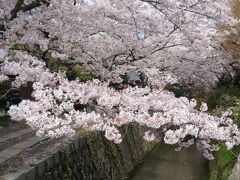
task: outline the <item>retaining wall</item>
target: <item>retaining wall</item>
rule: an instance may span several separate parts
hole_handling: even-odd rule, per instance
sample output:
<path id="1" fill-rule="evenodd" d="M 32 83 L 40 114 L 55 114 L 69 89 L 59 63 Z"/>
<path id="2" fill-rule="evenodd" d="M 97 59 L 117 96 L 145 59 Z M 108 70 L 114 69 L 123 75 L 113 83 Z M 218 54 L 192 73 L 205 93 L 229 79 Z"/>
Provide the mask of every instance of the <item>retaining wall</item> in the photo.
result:
<path id="1" fill-rule="evenodd" d="M 26 169 L 20 169 L 14 173 L 8 174 L 4 179 L 11 180 L 15 179 L 18 180 L 56 180 L 60 179 L 69 180 L 109 180 L 107 179 L 116 180 L 126 179 L 130 171 L 134 169 L 143 159 L 146 153 L 152 149 L 154 145 L 153 143 L 148 143 L 142 139 L 143 129 L 137 127 L 132 125 L 129 125 L 122 128 L 123 140 L 121 144 L 117 145 L 105 139 L 103 133 L 99 132 L 95 132 L 85 133 L 82 137 L 76 138 L 64 144 L 61 149 L 50 155 L 35 165 Z"/>

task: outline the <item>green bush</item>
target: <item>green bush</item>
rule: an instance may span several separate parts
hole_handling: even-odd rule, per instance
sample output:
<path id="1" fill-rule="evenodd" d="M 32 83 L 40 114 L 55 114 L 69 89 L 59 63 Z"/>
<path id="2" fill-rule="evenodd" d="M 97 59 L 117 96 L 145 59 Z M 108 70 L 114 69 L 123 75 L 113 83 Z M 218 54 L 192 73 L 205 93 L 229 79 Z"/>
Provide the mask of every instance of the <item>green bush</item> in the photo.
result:
<path id="1" fill-rule="evenodd" d="M 217 152 L 216 152 L 215 156 L 218 160 L 218 164 L 221 169 L 223 170 L 233 163 L 236 159 L 235 155 L 231 152 L 232 151 L 227 150 L 226 146 L 223 146 L 223 144 Z"/>

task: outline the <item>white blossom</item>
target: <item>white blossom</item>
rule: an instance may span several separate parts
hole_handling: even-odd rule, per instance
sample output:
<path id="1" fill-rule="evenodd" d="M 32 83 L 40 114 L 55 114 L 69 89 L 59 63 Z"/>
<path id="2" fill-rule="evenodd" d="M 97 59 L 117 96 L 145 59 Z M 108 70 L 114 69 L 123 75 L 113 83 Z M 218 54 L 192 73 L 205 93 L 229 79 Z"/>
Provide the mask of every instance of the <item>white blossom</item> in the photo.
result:
<path id="1" fill-rule="evenodd" d="M 147 131 L 143 137 L 151 142 L 158 134 L 164 136 L 164 142 L 168 144 L 175 144 L 181 147 L 187 147 L 196 142 L 197 148 L 209 159 L 213 158 L 212 152 L 218 149 L 216 141 L 224 142 L 229 149 L 240 143 L 240 134 L 239 130 L 230 117 L 232 110 L 228 110 L 220 117 L 213 116 L 207 113 L 207 107 L 205 103 L 201 104 L 200 111 L 196 110 L 197 103 L 195 99 L 190 100 L 184 97 L 176 98 L 174 94 L 163 89 L 167 83 L 174 83 L 181 79 L 190 81 L 211 83 L 217 80 L 217 75 L 223 72 L 223 66 L 229 58 L 218 46 L 221 39 L 225 34 L 218 30 L 219 25 L 232 25 L 238 22 L 230 17 L 228 2 L 224 0 L 209 0 L 194 4 L 192 0 L 151 1 L 135 0 L 120 0 L 92 1 L 88 3 L 81 1 L 74 2 L 67 0 L 51 0 L 48 5 L 41 4 L 37 7 L 26 12 L 18 12 L 15 18 L 10 14 L 16 4 L 16 0 L 2 0 L 0 4 L 0 19 L 7 26 L 0 43 L 0 57 L 1 65 L 0 80 L 7 80 L 7 76 L 14 76 L 12 86 L 19 87 L 28 82 L 33 82 L 33 91 L 31 100 L 24 100 L 18 104 L 10 107 L 9 114 L 16 121 L 25 120 L 28 125 L 37 131 L 37 135 L 52 137 L 73 137 L 76 129 L 83 129 L 87 131 L 104 131 L 107 139 L 120 143 L 123 137 L 119 131 L 119 127 L 130 123 L 134 123 L 152 129 L 154 133 Z M 109 88 L 109 84 L 96 80 L 81 83 L 77 80 L 69 81 L 63 71 L 51 72 L 46 66 L 46 53 L 50 53 L 62 63 L 71 59 L 71 63 L 80 64 L 88 71 L 108 82 L 117 82 L 121 80 L 120 76 L 130 69 L 138 69 L 148 76 L 152 88 L 126 87 L 119 91 Z M 77 104 L 88 105 L 94 102 L 95 109 L 91 110 L 75 108 Z M 27 0 L 24 5 L 28 5 L 33 1 Z M 16 45 L 22 45 L 27 48 L 17 48 Z M 37 53 L 33 48 L 37 48 Z"/>
<path id="2" fill-rule="evenodd" d="M 0 82 L 1 82 L 5 81 L 9 79 L 8 76 L 4 75 L 5 74 L 0 74 Z"/>
<path id="3" fill-rule="evenodd" d="M 146 141 L 150 142 L 154 140 L 155 140 L 155 135 L 149 131 L 145 132 L 145 133 L 143 137 Z"/>
<path id="4" fill-rule="evenodd" d="M 204 112 L 208 110 L 208 107 L 206 103 L 202 102 L 200 107 L 200 111 Z"/>

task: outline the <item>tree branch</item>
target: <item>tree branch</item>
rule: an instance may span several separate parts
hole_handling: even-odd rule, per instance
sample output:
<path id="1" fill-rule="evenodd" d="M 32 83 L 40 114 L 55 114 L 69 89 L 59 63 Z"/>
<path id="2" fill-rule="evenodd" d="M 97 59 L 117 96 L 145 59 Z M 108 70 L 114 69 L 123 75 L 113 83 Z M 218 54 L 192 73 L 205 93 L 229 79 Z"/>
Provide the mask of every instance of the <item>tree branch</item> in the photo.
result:
<path id="1" fill-rule="evenodd" d="M 26 12 L 31 10 L 42 5 L 43 4 L 47 4 L 48 6 L 49 2 L 48 4 L 48 0 L 38 0 L 34 1 L 31 3 L 27 5 L 24 4 L 24 0 L 18 0 L 14 8 L 11 12 L 11 16 L 10 20 L 12 20 L 17 17 L 17 13 L 20 11 Z"/>

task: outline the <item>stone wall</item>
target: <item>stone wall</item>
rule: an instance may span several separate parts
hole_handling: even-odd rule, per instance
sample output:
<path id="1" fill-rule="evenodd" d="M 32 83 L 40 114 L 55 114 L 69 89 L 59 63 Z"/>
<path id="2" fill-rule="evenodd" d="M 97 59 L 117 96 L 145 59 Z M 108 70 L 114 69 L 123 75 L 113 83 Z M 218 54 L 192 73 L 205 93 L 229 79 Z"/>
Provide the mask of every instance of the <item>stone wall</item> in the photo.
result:
<path id="1" fill-rule="evenodd" d="M 240 156 L 239 154 L 236 164 L 234 166 L 233 171 L 232 169 L 232 173 L 229 177 L 229 180 L 240 180 Z"/>
<path id="2" fill-rule="evenodd" d="M 36 164 L 36 165 L 24 170 L 20 171 L 16 174 L 9 174 L 4 179 L 31 180 L 41 180 L 45 179 L 54 180 L 62 179 L 67 180 L 101 180 L 99 179 L 108 180 L 108 179 L 117 180 L 126 179 L 130 171 L 142 161 L 147 152 L 153 148 L 154 144 L 145 142 L 142 138 L 143 130 L 133 125 L 129 125 L 122 128 L 123 140 L 121 144 L 117 145 L 105 139 L 103 133 L 99 132 L 89 132 L 64 144 L 61 149 L 50 155 Z"/>

